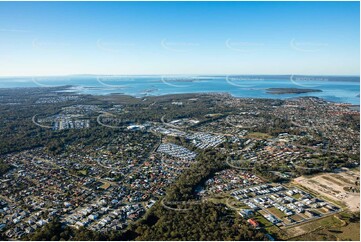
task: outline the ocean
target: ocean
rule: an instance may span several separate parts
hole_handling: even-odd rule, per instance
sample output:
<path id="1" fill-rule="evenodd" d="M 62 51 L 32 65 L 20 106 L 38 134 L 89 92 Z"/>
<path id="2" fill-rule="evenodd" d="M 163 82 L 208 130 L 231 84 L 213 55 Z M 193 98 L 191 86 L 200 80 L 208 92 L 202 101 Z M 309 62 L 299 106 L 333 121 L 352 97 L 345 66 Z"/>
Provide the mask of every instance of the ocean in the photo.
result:
<path id="1" fill-rule="evenodd" d="M 246 76 L 242 75 L 224 76 L 104 76 L 81 75 L 77 76 L 47 77 L 18 77 L 0 78 L 0 88 L 35 87 L 52 87 L 68 85 L 73 86 L 66 91 L 83 94 L 104 95 L 115 93 L 120 93 L 137 97 L 154 96 L 169 94 L 196 93 L 209 92 L 228 93 L 236 97 L 255 98 L 265 98 L 282 99 L 306 96 L 315 96 L 333 102 L 348 103 L 356 105 L 360 105 L 360 84 L 359 77 L 345 77 L 335 76 L 331 77 L 321 76 L 258 76 L 252 75 Z M 300 94 L 273 94 L 267 93 L 267 88 L 284 88 L 317 89 L 323 92 L 312 92 Z"/>

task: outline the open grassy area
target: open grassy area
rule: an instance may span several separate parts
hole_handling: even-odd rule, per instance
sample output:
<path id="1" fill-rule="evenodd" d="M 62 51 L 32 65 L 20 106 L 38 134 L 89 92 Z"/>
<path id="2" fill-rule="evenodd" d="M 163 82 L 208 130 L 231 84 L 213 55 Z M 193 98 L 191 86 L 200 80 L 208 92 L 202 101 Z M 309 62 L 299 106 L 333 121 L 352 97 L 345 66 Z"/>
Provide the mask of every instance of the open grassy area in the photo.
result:
<path id="1" fill-rule="evenodd" d="M 79 170 L 79 172 L 78 170 L 79 174 L 86 176 L 88 173 L 88 171 L 86 170 Z"/>
<path id="2" fill-rule="evenodd" d="M 263 139 L 273 138 L 272 137 L 272 136 L 268 134 L 259 132 L 251 132 L 253 133 L 249 133 L 247 136 L 247 138 Z"/>
<path id="3" fill-rule="evenodd" d="M 291 196 L 296 199 L 297 199 L 297 200 L 301 198 L 301 194 L 298 193 Z"/>
<path id="4" fill-rule="evenodd" d="M 221 113 L 213 113 L 211 114 L 207 114 L 204 116 L 208 118 L 209 117 L 218 117 L 224 115 Z"/>
<path id="5" fill-rule="evenodd" d="M 106 182 L 104 182 L 102 186 L 100 188 L 104 189 L 105 190 L 109 188 L 110 187 L 110 183 Z"/>
<path id="6" fill-rule="evenodd" d="M 283 212 L 278 209 L 274 207 L 267 209 L 273 214 L 279 218 L 282 218 L 286 216 Z"/>
<path id="7" fill-rule="evenodd" d="M 296 214 L 290 217 L 295 220 L 297 222 L 302 220 L 303 218 L 299 215 Z"/>
<path id="8" fill-rule="evenodd" d="M 343 213 L 316 220 L 302 225 L 293 227 L 291 228 L 285 229 L 287 236 L 282 239 L 291 240 L 305 241 L 309 240 L 311 241 L 330 240 L 348 240 L 359 241 L 360 235 L 360 224 L 359 217 L 353 218 L 351 213 L 347 212 L 343 212 Z"/>
<path id="9" fill-rule="evenodd" d="M 267 228 L 275 226 L 260 214 L 258 212 L 254 218 L 259 222 L 261 226 Z"/>
<path id="10" fill-rule="evenodd" d="M 360 224 L 359 222 L 357 223 L 347 223 L 347 224 L 343 226 L 336 224 L 330 227 L 326 228 L 321 228 L 315 231 L 293 238 L 293 240 L 305 241 L 309 240 L 310 241 L 331 240 L 338 240 L 347 241 L 345 240 L 359 241 L 360 239 Z"/>

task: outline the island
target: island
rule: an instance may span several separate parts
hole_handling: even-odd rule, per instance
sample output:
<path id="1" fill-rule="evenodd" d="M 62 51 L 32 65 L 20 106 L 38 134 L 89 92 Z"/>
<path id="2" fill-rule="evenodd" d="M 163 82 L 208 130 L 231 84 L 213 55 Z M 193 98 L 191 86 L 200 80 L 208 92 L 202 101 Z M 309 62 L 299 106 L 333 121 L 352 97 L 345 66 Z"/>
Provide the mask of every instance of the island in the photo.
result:
<path id="1" fill-rule="evenodd" d="M 310 89 L 292 88 L 269 88 L 265 90 L 267 91 L 265 92 L 272 94 L 298 94 L 314 92 L 322 92 L 322 90 L 318 89 Z"/>

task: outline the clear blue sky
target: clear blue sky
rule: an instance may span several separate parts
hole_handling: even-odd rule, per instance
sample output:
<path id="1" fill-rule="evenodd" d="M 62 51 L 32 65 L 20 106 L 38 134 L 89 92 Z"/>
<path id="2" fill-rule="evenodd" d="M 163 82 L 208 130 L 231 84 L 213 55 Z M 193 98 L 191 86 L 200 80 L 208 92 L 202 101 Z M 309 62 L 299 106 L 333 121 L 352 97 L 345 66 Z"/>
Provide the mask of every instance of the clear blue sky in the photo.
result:
<path id="1" fill-rule="evenodd" d="M 360 55 L 360 43 L 359 2 L 213 2 L 209 3 L 199 2 L 67 2 L 63 3 L 29 2 L 0 2 L 0 75 L 52 75 L 75 74 L 304 74 L 359 75 Z"/>

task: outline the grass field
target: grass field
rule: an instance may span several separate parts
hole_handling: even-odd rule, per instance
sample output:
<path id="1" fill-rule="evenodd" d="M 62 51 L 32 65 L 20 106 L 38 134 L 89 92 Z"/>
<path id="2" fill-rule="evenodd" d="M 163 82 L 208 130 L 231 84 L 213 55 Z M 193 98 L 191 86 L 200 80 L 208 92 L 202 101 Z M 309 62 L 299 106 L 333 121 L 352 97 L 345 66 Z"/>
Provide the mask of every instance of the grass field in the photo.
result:
<path id="1" fill-rule="evenodd" d="M 82 175 L 86 176 L 88 174 L 87 170 L 79 170 L 78 172 Z"/>
<path id="2" fill-rule="evenodd" d="M 263 216 L 259 213 L 256 213 L 255 217 L 254 218 L 260 223 L 261 227 L 263 227 L 268 233 L 279 236 L 280 231 L 281 231 L 278 227 L 274 225 Z"/>
<path id="3" fill-rule="evenodd" d="M 272 138 L 272 136 L 268 134 L 259 132 L 254 132 L 250 133 L 246 136 L 249 138 L 261 139 L 265 139 Z"/>
<path id="4" fill-rule="evenodd" d="M 297 222 L 303 220 L 303 218 L 299 215 L 296 214 L 290 217 L 295 220 Z"/>
<path id="5" fill-rule="evenodd" d="M 283 212 L 278 209 L 274 207 L 270 208 L 268 210 L 277 217 L 280 218 L 282 218 L 286 216 Z"/>
<path id="6" fill-rule="evenodd" d="M 350 220 L 351 214 L 347 212 L 342 213 L 337 215 L 331 216 L 321 219 L 302 225 L 287 229 L 285 229 L 287 236 L 283 238 L 287 240 L 308 241 L 333 240 L 348 240 L 359 241 L 360 237 L 360 223 L 359 218 L 356 218 L 354 222 Z"/>
<path id="7" fill-rule="evenodd" d="M 332 240 L 336 241 L 338 240 L 347 241 L 345 240 L 359 241 L 360 239 L 360 223 L 350 223 L 342 227 L 337 226 L 333 226 L 330 228 L 324 228 L 292 239 L 294 240 L 307 241 L 307 240 L 312 241 L 328 240 Z"/>
<path id="8" fill-rule="evenodd" d="M 110 187 L 110 183 L 107 182 L 103 183 L 103 185 L 99 188 L 101 188 L 105 190 L 109 188 Z"/>
<path id="9" fill-rule="evenodd" d="M 298 193 L 293 195 L 292 196 L 292 197 L 298 200 L 301 196 L 302 195 Z"/>
<path id="10" fill-rule="evenodd" d="M 257 213 L 255 217 L 254 217 L 260 224 L 262 226 L 266 228 L 274 226 L 274 225 L 262 216 L 261 214 Z"/>

